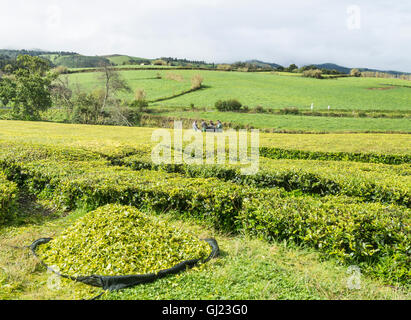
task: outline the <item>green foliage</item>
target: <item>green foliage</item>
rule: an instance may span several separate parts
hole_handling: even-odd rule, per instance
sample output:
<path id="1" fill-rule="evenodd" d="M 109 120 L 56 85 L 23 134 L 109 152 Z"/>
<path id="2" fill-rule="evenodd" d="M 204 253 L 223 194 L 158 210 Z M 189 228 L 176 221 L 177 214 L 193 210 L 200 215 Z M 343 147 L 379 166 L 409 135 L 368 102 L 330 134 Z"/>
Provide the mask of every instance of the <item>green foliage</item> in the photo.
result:
<path id="1" fill-rule="evenodd" d="M 57 238 L 39 248 L 38 252 L 48 266 L 56 266 L 61 273 L 71 276 L 88 276 L 92 275 L 111 276 L 132 275 L 154 273 L 173 267 L 184 261 L 197 259 L 204 260 L 211 254 L 211 247 L 205 242 L 201 241 L 185 231 L 169 226 L 167 223 L 142 213 L 135 208 L 116 205 L 107 205 L 87 214 L 66 230 Z"/>
<path id="2" fill-rule="evenodd" d="M 0 78 L 0 99 L 3 103 L 12 107 L 12 114 L 14 118 L 24 120 L 40 120 L 40 111 L 44 111 L 52 106 L 50 88 L 52 81 L 55 77 L 53 73 L 48 74 L 50 67 L 48 62 L 38 57 L 33 57 L 26 55 L 17 57 L 17 69 L 13 71 L 13 75 L 3 80 Z"/>
<path id="3" fill-rule="evenodd" d="M 350 71 L 350 75 L 356 77 L 361 77 L 361 72 L 359 71 L 360 70 L 355 68 Z"/>
<path id="4" fill-rule="evenodd" d="M 17 196 L 18 189 L 16 184 L 8 180 L 7 179 L 4 173 L 0 171 L 0 225 L 6 221 L 11 219 L 13 215 L 13 210 Z"/>
<path id="5" fill-rule="evenodd" d="M 335 257 L 346 263 L 358 264 L 369 273 L 382 278 L 391 283 L 400 282 L 409 284 L 411 273 L 409 268 L 411 244 L 409 239 L 411 210 L 399 207 L 382 205 L 378 203 L 371 204 L 357 203 L 352 203 L 334 198 L 327 201 L 321 201 L 307 198 L 299 199 L 284 199 L 274 198 L 268 193 L 249 200 L 241 214 L 240 218 L 245 232 L 271 240 L 285 240 L 316 248 L 328 255 Z"/>
<path id="6" fill-rule="evenodd" d="M 52 62 L 56 65 L 63 66 L 69 68 L 90 68 L 99 67 L 102 63 L 111 64 L 109 60 L 105 58 L 101 57 L 90 56 L 72 55 L 65 55 L 59 57 Z"/>
<path id="7" fill-rule="evenodd" d="M 147 151 L 127 148 L 105 152 L 103 158 L 99 153 L 75 148 L 44 147 L 27 144 L 18 146 L 14 143 L 1 147 L 0 166 L 10 179 L 24 186 L 31 193 L 42 199 L 50 200 L 59 207 L 67 210 L 76 208 L 95 209 L 105 204 L 116 203 L 162 212 L 174 210 L 182 216 L 197 219 L 225 232 L 235 233 L 242 232 L 269 240 L 285 240 L 315 248 L 346 263 L 359 264 L 365 272 L 379 277 L 389 283 L 401 282 L 406 285 L 409 281 L 410 210 L 404 206 L 389 205 L 378 202 L 388 199 L 393 202 L 400 200 L 409 205 L 409 189 L 397 190 L 387 188 L 390 179 L 395 179 L 395 175 L 389 176 L 378 185 L 364 175 L 362 181 L 355 175 L 352 180 L 326 173 L 321 175 L 320 171 L 309 167 L 305 170 L 283 167 L 273 162 L 271 167 L 263 161 L 264 169 L 259 175 L 241 178 L 236 168 L 167 166 L 156 172 L 147 159 Z M 138 172 L 113 164 L 120 164 L 119 159 L 134 153 L 142 159 Z M 321 198 L 297 194 L 291 195 L 281 190 L 266 187 L 278 186 L 326 195 L 333 194 Z M 371 166 L 367 169 L 376 170 L 376 180 L 383 176 L 386 169 Z M 350 192 L 360 198 L 348 198 L 340 195 Z M 398 175 L 408 172 L 404 169 L 398 169 Z M 376 202 L 364 204 L 364 200 Z"/>
<path id="8" fill-rule="evenodd" d="M 349 161 L 372 163 L 378 163 L 395 165 L 400 164 L 411 163 L 411 158 L 409 155 L 395 155 L 385 154 L 363 153 L 339 152 L 326 152 L 314 151 L 292 150 L 268 147 L 260 147 L 260 155 L 272 159 L 294 159 L 317 160 Z"/>
<path id="9" fill-rule="evenodd" d="M 102 90 L 96 90 L 91 93 L 81 93 L 75 97 L 74 102 L 74 108 L 72 116 L 72 120 L 74 123 L 87 124 L 104 124 L 104 119 L 108 116 L 107 112 L 101 109 L 103 102 L 105 94 Z"/>
<path id="10" fill-rule="evenodd" d="M 322 71 L 318 69 L 313 69 L 315 70 L 307 70 L 303 72 L 303 76 L 305 77 L 319 79 L 323 79 Z"/>
<path id="11" fill-rule="evenodd" d="M 140 112 L 144 112 L 148 107 L 148 102 L 145 100 L 134 100 L 134 101 L 130 103 L 130 108 L 133 108 Z"/>
<path id="12" fill-rule="evenodd" d="M 239 101 L 234 99 L 229 99 L 231 100 L 226 100 L 224 101 L 220 100 L 215 103 L 215 106 L 218 111 L 225 112 L 234 111 L 232 112 L 237 112 L 241 111 L 242 105 Z"/>
<path id="13" fill-rule="evenodd" d="M 177 165 L 154 165 L 148 155 L 137 154 L 123 159 L 113 160 L 114 164 L 127 166 L 137 170 L 147 169 L 152 170 L 160 170 L 171 173 L 179 173 L 192 178 L 217 178 L 222 180 L 259 188 L 282 188 L 287 191 L 299 191 L 310 194 L 327 195 L 346 195 L 360 198 L 364 201 L 390 203 L 411 207 L 410 183 L 406 180 L 410 173 L 407 166 L 394 168 L 386 166 L 371 164 L 348 163 L 307 161 L 274 161 L 266 159 L 261 159 L 260 171 L 254 175 L 243 176 L 238 166 L 225 165 L 217 166 L 187 165 L 183 164 Z"/>

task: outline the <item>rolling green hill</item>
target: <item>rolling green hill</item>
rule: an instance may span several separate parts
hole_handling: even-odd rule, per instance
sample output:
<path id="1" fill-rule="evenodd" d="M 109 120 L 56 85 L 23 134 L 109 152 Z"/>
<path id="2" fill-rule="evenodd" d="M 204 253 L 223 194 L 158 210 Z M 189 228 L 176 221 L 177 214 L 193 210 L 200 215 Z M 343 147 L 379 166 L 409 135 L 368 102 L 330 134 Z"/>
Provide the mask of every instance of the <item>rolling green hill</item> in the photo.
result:
<path id="1" fill-rule="evenodd" d="M 170 97 L 162 101 L 152 103 L 152 107 L 162 108 L 167 107 L 172 108 L 187 107 L 193 104 L 198 107 L 214 108 L 215 102 L 221 99 L 237 99 L 245 105 L 251 108 L 258 106 L 277 109 L 296 107 L 302 110 L 310 110 L 310 106 L 314 102 L 314 110 L 327 110 L 329 105 L 332 110 L 363 110 L 396 111 L 409 111 L 411 98 L 411 83 L 405 80 L 373 78 L 346 78 L 318 80 L 292 75 L 282 75 L 270 73 L 226 72 L 193 70 L 133 70 L 120 72 L 128 82 L 132 89 L 145 89 L 149 101 Z M 99 85 L 97 73 L 70 74 L 71 83 L 76 83 L 88 90 L 91 90 Z M 171 97 L 191 87 L 191 78 L 199 73 L 204 79 L 203 89 L 174 98 Z M 182 76 L 182 81 L 170 80 L 166 78 L 170 73 Z M 133 99 L 133 93 L 120 96 L 126 99 Z M 156 77 L 160 75 L 160 80 Z"/>

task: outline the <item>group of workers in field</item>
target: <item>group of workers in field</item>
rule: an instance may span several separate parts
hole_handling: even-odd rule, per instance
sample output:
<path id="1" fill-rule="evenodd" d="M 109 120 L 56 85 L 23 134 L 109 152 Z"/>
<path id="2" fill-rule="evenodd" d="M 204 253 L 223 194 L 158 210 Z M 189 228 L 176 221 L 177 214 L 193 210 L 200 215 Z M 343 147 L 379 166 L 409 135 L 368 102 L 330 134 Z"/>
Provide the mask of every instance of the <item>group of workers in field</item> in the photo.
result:
<path id="1" fill-rule="evenodd" d="M 221 121 L 218 120 L 217 124 L 214 124 L 213 121 L 209 121 L 211 122 L 208 124 L 203 120 L 201 123 L 201 131 L 197 123 L 197 121 L 194 121 L 193 126 L 193 130 L 197 132 L 199 131 L 206 132 L 223 132 L 223 126 L 221 122 Z"/>

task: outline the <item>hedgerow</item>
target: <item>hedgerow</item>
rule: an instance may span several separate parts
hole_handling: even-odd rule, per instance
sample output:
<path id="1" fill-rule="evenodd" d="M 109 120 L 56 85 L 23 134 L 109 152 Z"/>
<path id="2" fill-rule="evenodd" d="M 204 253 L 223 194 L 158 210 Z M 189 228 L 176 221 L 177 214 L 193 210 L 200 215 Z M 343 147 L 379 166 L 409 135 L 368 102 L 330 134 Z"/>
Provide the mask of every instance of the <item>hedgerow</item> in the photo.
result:
<path id="1" fill-rule="evenodd" d="M 377 203 L 366 204 L 347 201 L 336 197 L 320 200 L 307 197 L 301 198 L 273 198 L 271 194 L 263 193 L 244 202 L 244 206 L 239 218 L 242 224 L 242 229 L 248 234 L 266 239 L 270 241 L 275 240 L 280 241 L 285 240 L 307 246 L 316 248 L 330 256 L 335 257 L 345 263 L 358 264 L 367 273 L 380 277 L 391 283 L 410 283 L 411 271 L 409 267 L 410 263 L 411 243 L 409 237 L 411 229 L 411 210 L 391 205 L 384 205 Z"/>
<path id="2" fill-rule="evenodd" d="M 47 265 L 57 267 L 60 273 L 73 277 L 94 275 L 107 276 L 136 275 L 153 273 L 173 267 L 184 261 L 197 259 L 204 260 L 211 254 L 211 248 L 209 244 L 180 229 L 171 226 L 165 222 L 143 213 L 132 207 L 116 205 L 107 205 L 87 214 L 46 245 L 39 247 L 37 253 Z"/>
<path id="3" fill-rule="evenodd" d="M 7 220 L 11 219 L 13 215 L 13 209 L 17 197 L 18 189 L 16 184 L 8 180 L 7 179 L 4 173 L 0 171 L 0 224 L 4 223 Z"/>
<path id="4" fill-rule="evenodd" d="M 242 175 L 240 169 L 235 165 L 228 166 L 204 165 L 167 164 L 157 165 L 153 163 L 148 155 L 140 153 L 129 157 L 114 160 L 113 164 L 128 166 L 135 170 L 162 170 L 168 172 L 177 172 L 192 178 L 216 178 L 244 185 L 260 188 L 283 188 L 287 191 L 299 190 L 305 193 L 323 195 L 347 195 L 361 198 L 367 202 L 375 202 L 394 203 L 411 207 L 410 182 L 407 177 L 411 174 L 408 166 L 389 167 L 377 164 L 363 164 L 351 163 L 343 164 L 336 162 L 325 162 L 269 161 L 262 159 L 260 171 L 254 175 Z"/>
<path id="5" fill-rule="evenodd" d="M 264 175 L 244 178 L 240 178 L 236 168 L 170 165 L 161 167 L 159 171 L 149 170 L 153 168 L 145 151 L 141 153 L 141 162 L 133 162 L 139 170 L 113 165 L 120 157 L 112 156 L 109 161 L 98 156 L 82 157 L 74 149 L 53 152 L 48 156 L 41 152 L 37 156 L 34 151 L 20 154 L 17 161 L 8 151 L 0 150 L 0 165 L 5 168 L 6 173 L 21 183 L 40 198 L 51 200 L 61 208 L 69 210 L 82 207 L 92 210 L 107 204 L 114 203 L 149 209 L 159 212 L 174 210 L 187 217 L 193 217 L 222 231 L 229 232 L 241 232 L 271 240 L 287 240 L 319 249 L 328 255 L 339 259 L 345 263 L 358 263 L 367 272 L 391 282 L 409 283 L 409 259 L 411 247 L 409 239 L 411 211 L 403 206 L 387 205 L 380 203 L 363 203 L 361 198 L 356 199 L 333 195 L 320 198 L 309 196 L 292 196 L 278 189 L 267 189 L 274 184 L 296 183 L 290 187 L 319 192 L 326 184 L 321 180 L 316 180 L 319 176 L 304 175 L 296 172 L 291 176 L 274 172 L 271 176 Z M 133 157 L 122 160 L 124 164 Z M 247 182 L 259 187 L 247 186 Z M 330 185 L 336 185 L 334 180 Z"/>
<path id="6" fill-rule="evenodd" d="M 260 147 L 260 155 L 267 158 L 274 159 L 294 159 L 317 160 L 349 161 L 371 163 L 378 163 L 394 165 L 401 164 L 411 163 L 411 157 L 407 155 L 380 154 L 366 153 L 335 152 L 306 151 L 300 150 L 290 150 L 278 148 L 264 147 Z"/>

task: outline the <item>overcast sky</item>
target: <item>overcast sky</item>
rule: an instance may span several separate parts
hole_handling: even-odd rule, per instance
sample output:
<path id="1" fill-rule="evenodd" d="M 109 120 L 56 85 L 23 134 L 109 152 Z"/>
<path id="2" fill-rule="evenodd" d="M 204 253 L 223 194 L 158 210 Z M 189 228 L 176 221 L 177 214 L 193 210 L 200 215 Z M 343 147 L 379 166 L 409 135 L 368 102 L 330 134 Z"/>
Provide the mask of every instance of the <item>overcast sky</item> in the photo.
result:
<path id="1" fill-rule="evenodd" d="M 302 0 L 272 1 L 264 0 L 73 0 L 68 1 L 54 0 L 1 0 L 0 17 L 0 48 L 57 50 L 74 51 L 87 55 L 122 54 L 148 58 L 167 56 L 215 62 L 233 62 L 241 60 L 256 59 L 287 65 L 332 62 L 349 67 L 364 67 L 395 70 L 411 72 L 411 0 L 386 1 L 380 0 L 316 0 L 312 1 Z"/>

